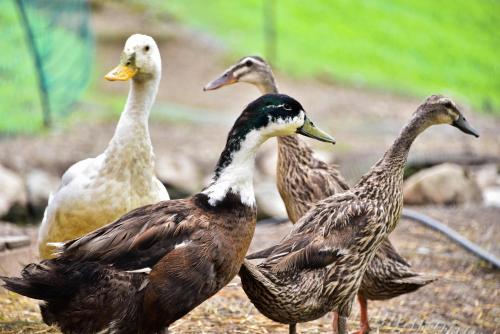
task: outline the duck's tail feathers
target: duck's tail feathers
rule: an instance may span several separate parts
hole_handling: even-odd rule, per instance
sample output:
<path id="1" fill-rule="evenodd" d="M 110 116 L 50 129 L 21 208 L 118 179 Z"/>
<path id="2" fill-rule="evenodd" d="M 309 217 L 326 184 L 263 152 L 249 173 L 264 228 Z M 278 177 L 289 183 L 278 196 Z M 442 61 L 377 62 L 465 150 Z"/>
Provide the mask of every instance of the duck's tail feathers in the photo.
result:
<path id="1" fill-rule="evenodd" d="M 55 259 L 44 261 L 38 264 L 30 264 L 24 268 L 19 278 L 1 277 L 4 282 L 4 286 L 9 290 L 28 297 L 46 301 L 41 306 L 42 318 L 48 324 L 57 324 L 63 332 L 72 333 L 96 333 L 110 326 L 124 314 L 138 305 L 142 299 L 142 292 L 148 283 L 148 275 L 144 273 L 130 273 L 94 262 L 82 262 L 68 263 Z"/>
<path id="2" fill-rule="evenodd" d="M 272 246 L 263 250 L 255 252 L 246 256 L 246 259 L 250 260 L 255 259 L 261 259 L 266 258 L 273 252 L 276 247 L 276 245 L 275 245 L 273 246 Z"/>
<path id="3" fill-rule="evenodd" d="M 239 274 L 242 281 L 243 288 L 245 291 L 248 287 L 252 287 L 258 289 L 262 289 L 266 290 L 270 289 L 274 291 L 275 285 L 266 275 L 264 275 L 261 271 L 256 265 L 245 259 L 240 269 Z"/>
<path id="4" fill-rule="evenodd" d="M 414 291 L 437 280 L 438 280 L 438 276 L 433 275 L 429 274 L 417 274 L 417 275 L 409 277 L 402 278 L 394 280 L 395 283 L 403 285 L 406 285 L 410 291 Z"/>
<path id="5" fill-rule="evenodd" d="M 45 261 L 41 263 L 31 263 L 24 268 L 21 273 L 21 277 L 0 277 L 3 282 L 6 289 L 33 299 L 50 300 L 64 298 L 72 293 L 77 283 L 74 279 L 76 277 L 69 277 L 58 272 L 58 270 L 54 267 L 50 261 Z"/>

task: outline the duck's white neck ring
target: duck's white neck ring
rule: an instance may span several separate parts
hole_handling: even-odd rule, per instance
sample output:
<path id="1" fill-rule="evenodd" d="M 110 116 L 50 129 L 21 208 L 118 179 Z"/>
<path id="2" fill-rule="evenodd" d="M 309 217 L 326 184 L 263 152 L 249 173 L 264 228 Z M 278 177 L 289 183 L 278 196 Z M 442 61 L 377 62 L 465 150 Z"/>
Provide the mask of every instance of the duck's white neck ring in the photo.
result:
<path id="1" fill-rule="evenodd" d="M 239 195 L 242 204 L 252 207 L 255 207 L 255 198 L 253 186 L 253 177 L 255 156 L 258 148 L 267 138 L 257 130 L 252 130 L 238 143 L 231 143 L 229 140 L 217 166 L 215 175 L 210 184 L 202 193 L 206 194 L 209 198 L 209 204 L 215 206 L 224 199 L 229 192 Z M 228 145 L 234 145 L 235 149 L 228 149 Z"/>

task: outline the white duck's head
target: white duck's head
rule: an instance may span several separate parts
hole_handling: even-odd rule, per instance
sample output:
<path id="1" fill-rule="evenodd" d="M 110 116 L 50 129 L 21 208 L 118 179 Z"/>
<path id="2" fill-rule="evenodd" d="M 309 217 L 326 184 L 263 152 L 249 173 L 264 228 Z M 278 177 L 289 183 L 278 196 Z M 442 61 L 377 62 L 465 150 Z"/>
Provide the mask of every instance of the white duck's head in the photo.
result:
<path id="1" fill-rule="evenodd" d="M 125 81 L 131 79 L 131 78 L 136 81 L 145 81 L 153 79 L 158 79 L 161 75 L 161 59 L 158 47 L 153 38 L 149 36 L 140 34 L 134 34 L 127 39 L 121 57 L 119 65 L 108 73 L 105 77 L 107 80 L 114 81 Z"/>

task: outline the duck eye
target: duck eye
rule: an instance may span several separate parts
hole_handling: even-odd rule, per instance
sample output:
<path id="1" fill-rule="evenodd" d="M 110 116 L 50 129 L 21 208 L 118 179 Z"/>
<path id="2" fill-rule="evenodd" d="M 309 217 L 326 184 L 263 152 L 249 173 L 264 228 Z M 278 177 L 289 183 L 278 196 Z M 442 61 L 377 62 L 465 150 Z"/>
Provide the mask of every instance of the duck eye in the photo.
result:
<path id="1" fill-rule="evenodd" d="M 283 109 L 290 110 L 292 109 L 290 105 L 285 103 L 283 106 L 285 108 Z"/>
<path id="2" fill-rule="evenodd" d="M 147 52 L 150 50 L 150 46 L 148 45 L 147 44 L 144 48 L 144 51 Z"/>
<path id="3" fill-rule="evenodd" d="M 451 102 L 452 101 L 448 101 L 444 104 L 446 108 L 453 108 L 453 106 Z"/>
<path id="4" fill-rule="evenodd" d="M 130 66 L 131 64 L 130 60 L 129 62 L 128 60 L 126 63 L 126 66 Z"/>
<path id="5" fill-rule="evenodd" d="M 253 65 L 253 62 L 251 60 L 247 60 L 245 63 L 245 66 L 249 67 Z"/>

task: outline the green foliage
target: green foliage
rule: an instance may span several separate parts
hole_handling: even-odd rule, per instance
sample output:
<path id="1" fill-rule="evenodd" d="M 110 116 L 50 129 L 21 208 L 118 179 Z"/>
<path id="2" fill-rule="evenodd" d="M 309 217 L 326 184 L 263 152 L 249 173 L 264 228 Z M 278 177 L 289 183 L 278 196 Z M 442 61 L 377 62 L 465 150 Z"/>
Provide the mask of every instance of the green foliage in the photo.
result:
<path id="1" fill-rule="evenodd" d="M 0 39 L 0 50 L 2 50 L 0 60 L 0 132 L 5 132 L 21 130 L 32 131 L 42 123 L 42 115 L 37 87 L 36 73 L 34 70 L 34 64 L 31 58 L 29 49 L 24 41 L 24 33 L 17 14 L 14 1 L 2 1 L 0 5 L 0 26 L 2 26 L 2 36 Z"/>
<path id="2" fill-rule="evenodd" d="M 456 97 L 462 102 L 469 103 L 482 110 L 500 112 L 500 2 L 495 0 L 458 1 L 454 0 L 433 1 L 429 0 L 316 0 L 310 1 L 288 0 L 275 0 L 277 16 L 278 55 L 277 68 L 297 76 L 314 76 L 326 74 L 335 81 L 411 94 L 422 97 L 437 92 Z M 221 37 L 237 57 L 248 54 L 264 53 L 263 25 L 263 2 L 269 0 L 240 0 L 236 1 L 214 0 L 208 2 L 204 0 L 156 0 L 149 3 L 152 8 L 165 11 L 201 30 L 208 31 Z"/>
<path id="3" fill-rule="evenodd" d="M 93 50 L 92 40 L 86 25 L 87 15 L 85 2 L 77 0 L 53 0 L 49 1 L 23 0 L 34 37 L 35 45 L 42 59 L 42 70 L 45 76 L 45 82 L 49 92 L 48 96 L 51 109 L 51 116 L 54 120 L 59 116 L 67 113 L 69 105 L 77 99 L 85 87 L 90 76 Z M 15 0 L 2 0 L 0 4 L 0 27 L 2 34 L 0 41 L 0 102 L 0 133 L 32 133 L 42 129 L 43 117 L 37 71 L 31 47 Z"/>

